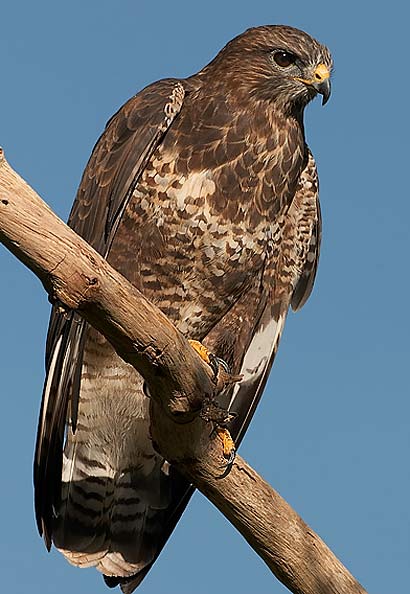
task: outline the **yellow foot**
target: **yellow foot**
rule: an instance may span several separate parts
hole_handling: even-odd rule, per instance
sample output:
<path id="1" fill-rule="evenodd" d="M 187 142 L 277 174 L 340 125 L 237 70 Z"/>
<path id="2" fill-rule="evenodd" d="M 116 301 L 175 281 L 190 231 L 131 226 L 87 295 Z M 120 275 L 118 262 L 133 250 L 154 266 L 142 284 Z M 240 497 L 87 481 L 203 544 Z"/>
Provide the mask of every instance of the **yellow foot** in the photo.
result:
<path id="1" fill-rule="evenodd" d="M 222 427 L 217 427 L 216 430 L 217 435 L 221 439 L 223 447 L 223 453 L 224 457 L 230 459 L 235 456 L 236 450 L 235 443 L 227 429 Z"/>
<path id="2" fill-rule="evenodd" d="M 223 455 L 227 463 L 223 465 L 224 471 L 222 475 L 217 478 L 223 478 L 229 474 L 235 459 L 236 451 L 235 444 L 226 426 L 236 415 L 236 413 L 231 413 L 227 410 L 219 406 L 213 398 L 205 398 L 202 404 L 201 417 L 207 422 L 212 422 L 214 425 L 214 430 L 222 442 L 223 450 Z M 235 376 L 231 375 L 228 365 L 225 361 L 211 353 L 208 348 L 198 341 L 194 340 L 189 340 L 190 344 L 203 360 L 211 367 L 214 372 L 214 379 L 216 386 L 215 394 L 219 394 L 226 387 L 240 380 L 243 376 Z"/>
<path id="3" fill-rule="evenodd" d="M 216 427 L 216 432 L 219 438 L 222 442 L 223 450 L 223 454 L 226 460 L 226 464 L 221 467 L 224 469 L 222 475 L 217 478 L 224 478 L 228 475 L 232 468 L 235 458 L 236 454 L 236 450 L 235 443 L 231 436 L 229 432 L 226 428 Z"/>
<path id="4" fill-rule="evenodd" d="M 196 340 L 189 340 L 189 342 L 196 352 L 198 353 L 202 360 L 204 360 L 207 364 L 211 365 L 211 360 L 213 357 L 209 350 L 200 342 Z"/>
<path id="5" fill-rule="evenodd" d="M 222 442 L 223 452 L 226 462 L 221 468 L 224 468 L 224 472 L 219 478 L 223 478 L 229 474 L 235 459 L 236 451 L 235 443 L 226 427 L 226 424 L 236 417 L 236 413 L 231 413 L 225 409 L 217 405 L 212 398 L 206 398 L 203 403 L 201 414 L 201 418 L 207 422 L 211 422 L 214 426 L 211 435 L 215 433 Z"/>
<path id="6" fill-rule="evenodd" d="M 216 386 L 216 390 L 218 393 L 228 384 L 239 380 L 239 376 L 232 376 L 228 365 L 224 360 L 216 356 L 205 346 L 200 342 L 196 340 L 189 340 L 189 342 L 196 352 L 198 353 L 202 360 L 206 362 L 211 368 L 214 373 L 214 379 Z"/>

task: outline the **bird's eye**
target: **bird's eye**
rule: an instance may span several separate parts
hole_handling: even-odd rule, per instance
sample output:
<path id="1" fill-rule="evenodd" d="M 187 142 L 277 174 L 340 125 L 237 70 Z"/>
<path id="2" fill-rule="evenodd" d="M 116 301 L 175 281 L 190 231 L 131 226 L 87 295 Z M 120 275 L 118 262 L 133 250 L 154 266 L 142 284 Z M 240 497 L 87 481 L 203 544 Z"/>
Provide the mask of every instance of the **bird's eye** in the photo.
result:
<path id="1" fill-rule="evenodd" d="M 296 56 L 293 54 L 289 52 L 282 50 L 278 51 L 277 51 L 273 54 L 273 58 L 277 65 L 284 68 L 288 67 L 293 64 L 296 60 Z"/>

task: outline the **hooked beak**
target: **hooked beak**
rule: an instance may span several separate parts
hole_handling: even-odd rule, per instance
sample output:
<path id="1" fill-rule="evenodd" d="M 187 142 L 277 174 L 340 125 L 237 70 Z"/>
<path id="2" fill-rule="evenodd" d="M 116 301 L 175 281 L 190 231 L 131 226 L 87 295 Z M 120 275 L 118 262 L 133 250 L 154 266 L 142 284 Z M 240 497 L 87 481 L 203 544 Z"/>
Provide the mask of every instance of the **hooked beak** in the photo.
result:
<path id="1" fill-rule="evenodd" d="M 331 93 L 331 85 L 330 78 L 327 79 L 321 82 L 316 83 L 316 82 L 312 84 L 312 86 L 318 93 L 322 95 L 322 105 L 325 105 L 328 101 L 330 97 Z"/>
<path id="2" fill-rule="evenodd" d="M 322 95 L 322 105 L 325 105 L 329 99 L 331 94 L 331 89 L 330 72 L 328 68 L 325 64 L 321 63 L 314 70 L 312 79 L 308 79 L 296 78 L 300 81 L 311 87 L 318 93 Z"/>

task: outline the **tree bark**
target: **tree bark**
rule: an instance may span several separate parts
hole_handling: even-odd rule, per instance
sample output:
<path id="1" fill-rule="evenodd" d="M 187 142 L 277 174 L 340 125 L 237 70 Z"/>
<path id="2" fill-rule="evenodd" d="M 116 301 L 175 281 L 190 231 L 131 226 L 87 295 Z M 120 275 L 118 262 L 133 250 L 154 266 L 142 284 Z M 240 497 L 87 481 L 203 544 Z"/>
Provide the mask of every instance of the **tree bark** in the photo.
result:
<path id="1" fill-rule="evenodd" d="M 176 466 L 204 495 L 210 499 L 241 533 L 283 584 L 294 594 L 366 594 L 364 590 L 323 542 L 296 513 L 239 455 L 229 474 L 221 479 L 222 450 L 219 439 L 211 435 L 211 428 L 199 415 L 203 400 L 212 396 L 215 390 L 210 369 L 198 356 L 186 340 L 160 310 L 152 304 L 83 240 L 64 224 L 9 165 L 0 148 L 0 241 L 41 280 L 51 300 L 69 309 L 74 309 L 107 338 L 122 358 L 133 366 L 146 380 L 153 400 L 152 433 L 156 446 L 164 457 Z"/>

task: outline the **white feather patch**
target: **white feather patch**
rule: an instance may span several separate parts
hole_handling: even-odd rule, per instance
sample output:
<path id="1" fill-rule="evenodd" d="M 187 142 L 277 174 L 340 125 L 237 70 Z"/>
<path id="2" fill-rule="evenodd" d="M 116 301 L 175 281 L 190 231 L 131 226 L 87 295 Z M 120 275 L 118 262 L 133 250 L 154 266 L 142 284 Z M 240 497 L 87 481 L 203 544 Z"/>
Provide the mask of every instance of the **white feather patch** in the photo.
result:
<path id="1" fill-rule="evenodd" d="M 49 368 L 47 375 L 43 398 L 43 404 L 41 422 L 41 433 L 38 439 L 40 444 L 43 441 L 45 424 L 47 410 L 48 406 L 48 402 L 50 394 L 50 390 L 55 370 L 57 360 L 61 346 L 62 336 L 60 336 L 55 346 Z"/>
<path id="2" fill-rule="evenodd" d="M 283 314 L 276 320 L 272 317 L 265 326 L 262 321 L 260 327 L 253 337 L 251 342 L 247 350 L 240 372 L 243 377 L 240 383 L 235 386 L 229 405 L 228 410 L 231 410 L 239 393 L 245 389 L 247 384 L 259 384 L 263 379 L 267 367 L 278 345 L 284 325 L 286 314 Z M 259 390 L 257 387 L 254 392 L 254 399 L 248 406 L 248 413 L 243 420 L 242 427 L 247 423 L 247 419 L 253 408 L 254 400 L 259 397 Z M 242 429 L 238 432 L 241 433 Z"/>

